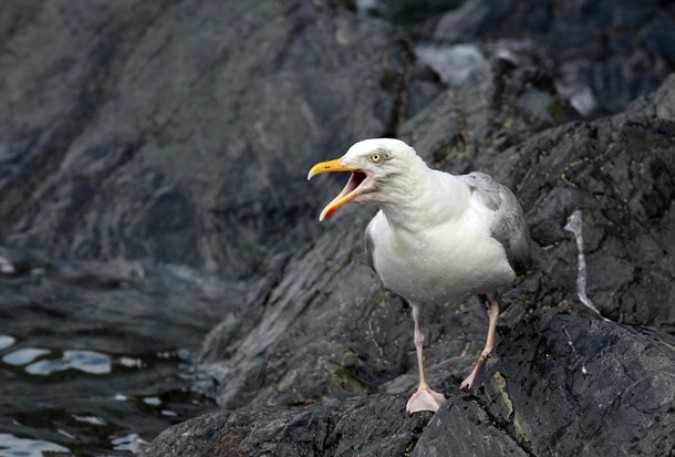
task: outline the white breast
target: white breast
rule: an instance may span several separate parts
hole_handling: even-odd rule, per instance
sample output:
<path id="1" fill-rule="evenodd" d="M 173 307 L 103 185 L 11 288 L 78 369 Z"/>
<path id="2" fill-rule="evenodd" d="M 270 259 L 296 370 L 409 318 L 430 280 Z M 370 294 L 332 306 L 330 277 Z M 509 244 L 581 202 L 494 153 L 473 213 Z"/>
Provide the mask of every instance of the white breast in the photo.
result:
<path id="1" fill-rule="evenodd" d="M 412 232 L 392 229 L 383 213 L 379 212 L 369 227 L 374 245 L 373 258 L 375 269 L 387 288 L 418 304 L 439 304 L 462 301 L 474 294 L 490 292 L 513 283 L 516 275 L 507 260 L 503 246 L 491 236 L 480 212 L 471 210 L 464 213 L 461 217 L 433 227 Z"/>

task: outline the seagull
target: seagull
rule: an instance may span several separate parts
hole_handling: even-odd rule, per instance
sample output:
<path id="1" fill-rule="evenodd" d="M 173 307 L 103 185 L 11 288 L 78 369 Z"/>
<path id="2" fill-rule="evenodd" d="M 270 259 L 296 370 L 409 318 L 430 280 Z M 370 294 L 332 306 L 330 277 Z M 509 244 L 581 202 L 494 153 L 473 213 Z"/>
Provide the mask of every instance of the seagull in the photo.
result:
<path id="1" fill-rule="evenodd" d="M 412 307 L 419 382 L 418 389 L 407 402 L 406 411 L 410 414 L 421 411 L 436 411 L 446 400 L 444 395 L 431 389 L 425 379 L 423 357 L 424 336 L 420 316 L 421 309 L 427 305 L 462 302 L 472 295 L 479 295 L 487 303 L 488 327 L 486 343 L 472 371 L 460 385 L 460 389 L 470 389 L 493 348 L 499 309 L 497 289 L 512 285 L 517 276 L 529 267 L 531 250 L 529 231 L 522 208 L 510 190 L 485 173 L 475 172 L 458 176 L 429 168 L 411 147 L 399 139 L 378 138 L 364 140 L 355 144 L 341 158 L 318 163 L 310 169 L 307 179 L 324 172 L 351 172 L 346 187 L 322 211 L 319 219 L 323 221 L 348 202 L 375 202 L 380 209 L 367 226 L 365 233 L 365 251 L 367 261 L 380 278 L 386 288 L 403 297 Z"/>

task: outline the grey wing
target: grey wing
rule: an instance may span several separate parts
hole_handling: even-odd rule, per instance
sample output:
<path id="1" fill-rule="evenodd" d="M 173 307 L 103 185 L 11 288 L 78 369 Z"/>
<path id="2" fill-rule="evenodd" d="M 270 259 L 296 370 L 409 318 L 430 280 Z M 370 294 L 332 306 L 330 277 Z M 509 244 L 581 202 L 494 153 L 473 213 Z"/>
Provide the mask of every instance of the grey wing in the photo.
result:
<path id="1" fill-rule="evenodd" d="M 495 216 L 491 225 L 491 236 L 502 244 L 505 250 L 508 262 L 517 274 L 523 273 L 529 266 L 531 262 L 531 244 L 529 230 L 524 213 L 516 197 L 509 188 L 501 184 L 485 173 L 475 172 L 461 177 L 473 193 L 477 195 L 489 209 L 495 211 Z"/>

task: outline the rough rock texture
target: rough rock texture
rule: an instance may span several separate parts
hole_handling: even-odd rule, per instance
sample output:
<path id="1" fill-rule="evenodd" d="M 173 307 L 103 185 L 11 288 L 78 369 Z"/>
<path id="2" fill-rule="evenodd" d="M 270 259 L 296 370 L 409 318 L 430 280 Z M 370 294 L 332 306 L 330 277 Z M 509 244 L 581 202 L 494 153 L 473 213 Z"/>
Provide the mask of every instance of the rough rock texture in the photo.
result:
<path id="1" fill-rule="evenodd" d="M 588 294 L 605 315 L 618 322 L 636 325 L 651 325 L 672 331 L 675 317 L 672 250 L 675 182 L 675 148 L 672 143 L 675 127 L 672 107 L 675 102 L 675 77 L 671 76 L 664 85 L 649 98 L 636 101 L 625 113 L 593 122 L 567 124 L 538 135 L 495 158 L 495 175 L 516 190 L 527 211 L 532 234 L 540 249 L 535 250 L 537 270 L 529 279 L 540 283 L 535 301 L 546 306 L 559 306 L 576 300 L 571 290 L 575 290 L 577 249 L 569 240 L 570 236 L 563 228 L 569 215 L 576 209 L 583 210 L 584 246 L 588 268 Z M 482 156 L 475 163 L 489 163 L 490 157 Z"/>
<path id="2" fill-rule="evenodd" d="M 326 191 L 307 192 L 301 175 L 310 163 L 348 147 L 352 139 L 391 133 L 399 117 L 400 99 L 411 64 L 399 32 L 383 22 L 366 20 L 310 2 L 132 1 L 75 5 L 67 0 L 53 0 L 28 6 L 21 2 L 3 2 L 0 95 L 0 238 L 12 246 L 33 249 L 57 257 L 76 259 L 152 258 L 159 261 L 181 263 L 234 278 L 250 276 L 268 250 L 290 250 L 302 245 L 314 236 L 318 226 L 296 223 L 315 211 Z"/>
<path id="3" fill-rule="evenodd" d="M 399 413 L 406 403 L 403 398 L 386 395 L 374 395 L 369 397 L 336 399 L 324 403 L 321 408 L 261 409 L 253 412 L 239 411 L 235 412 L 223 411 L 199 417 L 181 424 L 171 430 L 171 435 L 177 432 L 178 440 L 159 440 L 149 452 L 153 455 L 203 457 L 240 455 L 245 456 L 292 456 L 296 455 L 369 456 L 393 455 L 398 456 L 409 454 L 426 421 L 425 417 L 408 418 Z"/>
<path id="4" fill-rule="evenodd" d="M 448 13 L 439 20 L 431 37 L 435 43 L 454 43 L 480 40 L 489 41 L 506 39 L 534 50 L 541 55 L 543 62 L 549 62 L 561 90 L 586 114 L 618 111 L 637 96 L 656 89 L 667 75 L 675 70 L 675 7 L 671 2 L 619 0 L 578 1 L 558 0 L 507 0 L 496 2 L 489 0 L 468 0 L 459 8 Z"/>
<path id="5" fill-rule="evenodd" d="M 501 455 L 629 455 L 634 456 L 669 455 L 675 443 L 672 434 L 675 424 L 672 408 L 675 403 L 675 385 L 673 364 L 675 360 L 674 339 L 656 335 L 652 331 L 637 329 L 597 320 L 590 321 L 579 317 L 546 315 L 524 321 L 511 331 L 500 344 L 496 359 L 484 375 L 484 384 L 474 398 L 455 397 L 434 416 L 417 443 L 413 456 L 442 455 L 473 455 L 480 456 Z"/>
<path id="6" fill-rule="evenodd" d="M 616 455 L 618 451 L 642 456 L 672 450 L 675 351 L 671 336 L 675 315 L 673 231 L 675 163 L 674 75 L 654 94 L 633 103 L 624 113 L 590 122 L 570 123 L 544 131 L 510 148 L 489 147 L 476 154 L 481 142 L 495 137 L 490 127 L 507 131 L 514 122 L 494 122 L 504 118 L 494 103 L 476 104 L 475 117 L 460 115 L 462 95 L 443 94 L 426 109 L 402 126 L 401 135 L 412 140 L 424 156 L 448 169 L 454 163 L 490 172 L 515 190 L 526 209 L 535 245 L 535 268 L 516 286 L 501 297 L 510 305 L 502 315 L 497 352 L 473 394 L 460 397 L 456 387 L 474 361 L 484 338 L 487 317 L 477 299 L 458 306 L 440 306 L 426 315 L 428 348 L 425 352 L 429 382 L 451 396 L 407 455 L 585 455 Z M 407 305 L 382 289 L 361 256 L 361 235 L 372 209 L 343 208 L 316 242 L 304 252 L 276 262 L 272 281 L 261 285 L 242 310 L 228 316 L 208 337 L 202 356 L 203 368 L 218 380 L 216 385 L 199 387 L 213 390 L 222 406 L 238 415 L 245 408 L 306 406 L 297 412 L 320 418 L 329 429 L 328 411 L 336 407 L 329 399 L 346 395 L 377 403 L 385 393 L 403 401 L 414 389 L 417 377 Z M 564 228 L 572 211 L 582 209 L 589 296 L 604 315 L 618 323 L 604 323 L 580 304 L 577 287 L 577 242 Z M 339 455 L 327 440 L 318 445 L 312 428 L 307 434 L 274 437 L 277 446 L 296 446 L 283 455 Z M 212 456 L 261 449 L 271 436 L 261 432 L 276 419 L 257 418 L 247 421 L 250 432 Z M 177 454 L 195 443 L 182 437 L 183 428 L 166 430 L 148 449 L 146 455 L 159 457 L 171 444 Z M 453 142 L 453 119 L 466 120 L 458 130 L 471 141 Z M 347 441 L 359 443 L 371 430 L 357 425 Z M 348 412 L 351 399 L 336 406 Z M 222 435 L 234 430 L 222 423 Z M 483 132 L 473 129 L 478 124 L 488 126 Z M 417 415 L 403 420 L 419 421 Z"/>

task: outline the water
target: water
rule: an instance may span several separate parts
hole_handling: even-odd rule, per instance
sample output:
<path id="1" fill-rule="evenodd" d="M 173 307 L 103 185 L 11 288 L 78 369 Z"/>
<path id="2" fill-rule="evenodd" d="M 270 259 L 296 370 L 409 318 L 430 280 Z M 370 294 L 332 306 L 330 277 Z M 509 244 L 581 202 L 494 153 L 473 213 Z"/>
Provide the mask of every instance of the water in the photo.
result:
<path id="1" fill-rule="evenodd" d="M 192 359 L 206 333 L 228 312 L 240 305 L 247 286 L 202 276 L 186 268 L 138 263 L 90 264 L 58 264 L 25 259 L 12 263 L 2 250 L 5 268 L 0 273 L 0 456 L 84 455 L 127 456 L 134 454 L 166 427 L 215 408 L 210 400 L 190 391 Z"/>

